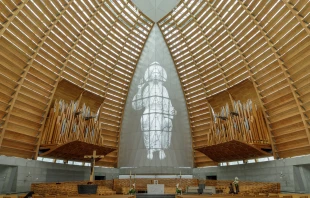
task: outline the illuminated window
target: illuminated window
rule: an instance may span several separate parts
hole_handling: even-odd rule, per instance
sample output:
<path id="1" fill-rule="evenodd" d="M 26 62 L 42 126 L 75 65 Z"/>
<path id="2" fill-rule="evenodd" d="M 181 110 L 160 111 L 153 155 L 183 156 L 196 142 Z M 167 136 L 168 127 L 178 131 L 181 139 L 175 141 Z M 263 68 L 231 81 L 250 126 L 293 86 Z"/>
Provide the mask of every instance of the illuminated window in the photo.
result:
<path id="1" fill-rule="evenodd" d="M 46 162 L 53 162 L 55 160 L 51 158 L 43 158 L 43 161 Z"/>
<path id="2" fill-rule="evenodd" d="M 64 160 L 56 160 L 56 164 L 57 163 L 63 164 L 64 162 Z"/>
<path id="3" fill-rule="evenodd" d="M 159 152 L 159 159 L 165 159 L 166 155 L 164 150 L 169 148 L 171 142 L 172 120 L 176 112 L 174 108 L 171 103 L 168 92 L 163 84 L 167 79 L 167 74 L 164 68 L 160 66 L 158 62 L 154 62 L 149 66 L 144 75 L 144 79 L 141 79 L 138 88 L 138 92 L 134 97 L 132 103 L 132 107 L 136 110 L 140 110 L 144 108 L 144 111 L 140 121 L 141 126 L 141 130 L 144 135 L 144 145 L 148 151 L 147 158 L 149 159 L 153 159 L 153 153 L 157 151 Z"/>

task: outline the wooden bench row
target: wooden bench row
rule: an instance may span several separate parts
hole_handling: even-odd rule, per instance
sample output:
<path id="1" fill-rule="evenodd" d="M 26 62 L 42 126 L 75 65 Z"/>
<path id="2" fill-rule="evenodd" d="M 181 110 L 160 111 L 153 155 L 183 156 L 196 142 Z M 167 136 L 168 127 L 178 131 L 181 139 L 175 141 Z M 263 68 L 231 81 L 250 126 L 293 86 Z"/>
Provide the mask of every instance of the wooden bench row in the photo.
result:
<path id="1" fill-rule="evenodd" d="M 63 183 L 59 184 L 51 183 L 48 183 L 44 184 L 33 184 L 32 187 L 32 191 L 37 194 L 42 195 L 67 195 L 67 196 L 76 195 L 78 194 L 78 189 L 77 184 L 71 183 Z M 117 193 L 114 191 L 110 188 L 106 186 L 98 186 L 97 193 L 99 195 L 114 195 Z"/>
<path id="2" fill-rule="evenodd" d="M 36 194 L 31 197 L 36 198 L 72 198 L 76 197 L 81 198 L 103 198 L 101 197 L 108 198 L 134 198 L 134 195 L 110 195 L 106 196 L 98 195 L 82 194 L 70 195 L 40 195 Z"/>

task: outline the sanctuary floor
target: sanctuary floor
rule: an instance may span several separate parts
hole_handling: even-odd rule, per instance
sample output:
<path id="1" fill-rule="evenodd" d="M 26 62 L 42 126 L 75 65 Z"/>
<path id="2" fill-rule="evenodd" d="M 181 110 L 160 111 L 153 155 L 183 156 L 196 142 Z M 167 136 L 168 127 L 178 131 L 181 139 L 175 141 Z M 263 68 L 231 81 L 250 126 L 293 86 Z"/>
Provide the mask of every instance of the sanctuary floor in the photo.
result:
<path id="1" fill-rule="evenodd" d="M 32 198 L 76 198 L 74 197 L 81 198 L 137 198 L 140 196 L 132 195 L 86 195 L 80 194 L 75 196 L 73 195 L 69 196 L 63 195 L 48 195 L 44 196 L 38 195 L 33 195 Z M 268 196 L 261 195 L 255 196 L 248 196 L 236 195 L 224 194 L 204 195 L 191 194 L 175 195 L 170 195 L 166 194 L 166 196 L 178 198 L 226 198 L 230 197 L 235 198 L 251 198 L 255 197 L 264 198 Z M 278 196 L 275 194 L 268 197 L 278 198 L 310 198 L 310 194 L 278 194 Z M 20 195 L 14 194 L 10 194 L 12 195 L 0 195 L 0 198 L 22 198 L 27 194 L 18 194 Z M 156 198 L 165 197 L 165 193 L 164 195 L 160 195 L 148 196 L 150 198 Z"/>

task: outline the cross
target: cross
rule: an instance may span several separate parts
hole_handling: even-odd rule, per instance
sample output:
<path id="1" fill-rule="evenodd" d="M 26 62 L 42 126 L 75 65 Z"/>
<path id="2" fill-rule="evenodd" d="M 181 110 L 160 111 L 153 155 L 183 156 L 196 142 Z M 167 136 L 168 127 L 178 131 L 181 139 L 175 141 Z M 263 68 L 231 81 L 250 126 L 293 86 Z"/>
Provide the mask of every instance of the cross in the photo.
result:
<path id="1" fill-rule="evenodd" d="M 83 157 L 86 158 L 90 158 L 91 160 L 91 169 L 90 178 L 90 182 L 93 182 L 94 180 L 94 173 L 95 159 L 98 158 L 104 158 L 104 155 L 96 155 L 96 150 L 94 150 L 93 153 L 93 155 L 87 155 Z"/>

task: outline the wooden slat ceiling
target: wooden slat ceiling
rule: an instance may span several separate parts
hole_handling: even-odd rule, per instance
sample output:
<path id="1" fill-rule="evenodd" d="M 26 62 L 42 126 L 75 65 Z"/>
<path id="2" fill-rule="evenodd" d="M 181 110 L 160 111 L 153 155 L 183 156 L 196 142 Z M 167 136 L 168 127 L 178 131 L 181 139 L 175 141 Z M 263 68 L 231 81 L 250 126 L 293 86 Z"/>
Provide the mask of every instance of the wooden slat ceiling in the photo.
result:
<path id="1" fill-rule="evenodd" d="M 102 131 L 107 146 L 118 148 L 120 130 L 125 102 L 134 71 L 145 43 L 154 23 L 142 13 L 136 10 L 135 6 L 129 0 L 111 1 L 99 0 L 79 1 L 69 0 L 41 1 L 17 0 L 1 0 L 0 5 L 0 145 L 0 154 L 34 159 L 38 154 L 40 136 L 58 84 L 63 78 L 88 91 L 105 98 L 100 110 L 100 119 Z M 177 7 L 162 19 L 158 24 L 169 48 L 183 88 L 189 115 L 194 149 L 199 146 L 203 146 L 208 138 L 211 116 L 210 105 L 206 99 L 230 88 L 247 79 L 252 81 L 264 112 L 273 143 L 274 157 L 288 157 L 310 153 L 310 136 L 309 132 L 310 116 L 310 2 L 298 0 L 269 1 L 239 0 L 234 1 L 218 0 L 181 0 Z M 216 164 L 202 153 L 194 152 L 195 165 L 199 167 Z M 99 165 L 117 166 L 117 151 L 108 155 Z"/>
<path id="2" fill-rule="evenodd" d="M 106 145 L 118 148 L 119 132 L 126 98 L 131 80 L 144 45 L 154 23 L 146 16 L 137 10 L 131 2 L 126 0 L 118 1 L 93 0 L 85 1 L 62 0 L 48 1 L 5 0 L 0 2 L 0 112 L 1 121 L 0 126 L 0 154 L 28 158 L 35 158 L 38 154 L 40 137 L 58 82 L 63 78 L 93 93 L 105 98 L 101 111 L 100 120 Z M 117 152 L 111 154 L 103 163 L 108 166 L 117 166 Z"/>
<path id="3" fill-rule="evenodd" d="M 183 88 L 188 110 L 193 140 L 193 149 L 199 146 L 203 146 L 208 138 L 211 115 L 209 103 L 206 98 L 227 90 L 247 78 L 252 81 L 264 111 L 273 142 L 272 146 L 275 157 L 283 158 L 310 153 L 310 136 L 309 132 L 310 118 L 310 37 L 309 33 L 310 7 L 310 1 L 287 0 L 279 1 L 259 0 L 261 1 L 247 0 L 230 1 L 222 0 L 182 0 L 175 9 L 158 22 L 160 28 L 170 50 Z M 195 150 L 194 155 L 195 165 L 199 167 L 203 166 L 212 165 L 212 160 Z"/>

